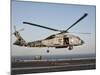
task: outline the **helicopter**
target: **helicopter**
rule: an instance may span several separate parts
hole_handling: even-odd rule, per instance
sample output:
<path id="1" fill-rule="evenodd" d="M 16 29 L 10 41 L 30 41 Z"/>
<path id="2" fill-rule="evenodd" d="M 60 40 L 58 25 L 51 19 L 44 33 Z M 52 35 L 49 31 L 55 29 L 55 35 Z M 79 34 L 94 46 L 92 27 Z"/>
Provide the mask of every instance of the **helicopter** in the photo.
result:
<path id="1" fill-rule="evenodd" d="M 23 24 L 25 24 L 33 26 L 39 27 L 50 30 L 57 32 L 59 33 L 53 34 L 41 40 L 34 41 L 30 42 L 26 42 L 21 36 L 19 32 L 18 30 L 17 32 L 15 25 L 14 28 L 15 32 L 13 33 L 16 37 L 17 39 L 13 44 L 15 45 L 29 47 L 34 47 L 32 48 L 36 47 L 40 47 L 39 48 L 43 47 L 47 47 L 50 48 L 48 47 L 61 48 L 68 48 L 68 50 L 72 50 L 74 46 L 80 46 L 84 44 L 85 42 L 78 36 L 74 35 L 69 32 L 68 33 L 69 29 L 70 29 L 83 19 L 88 15 L 88 13 L 84 13 L 82 17 L 81 17 L 75 22 L 65 30 L 60 30 L 52 28 L 45 26 L 32 23 L 28 22 L 23 22 Z M 47 53 L 49 53 L 49 50 L 47 50 Z M 87 33 L 81 33 L 84 34 L 89 34 Z M 20 31 L 23 30 L 22 28 Z"/>

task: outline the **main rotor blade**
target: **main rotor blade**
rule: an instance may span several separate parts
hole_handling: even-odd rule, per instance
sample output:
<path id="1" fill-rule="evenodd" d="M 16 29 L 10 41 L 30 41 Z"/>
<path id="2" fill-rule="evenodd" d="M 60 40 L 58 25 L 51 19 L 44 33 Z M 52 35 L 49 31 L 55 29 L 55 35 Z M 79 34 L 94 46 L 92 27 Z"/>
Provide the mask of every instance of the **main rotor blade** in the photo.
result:
<path id="1" fill-rule="evenodd" d="M 84 32 L 69 32 L 71 33 L 82 34 L 90 34 L 92 33 Z"/>
<path id="2" fill-rule="evenodd" d="M 52 28 L 40 25 L 27 22 L 23 22 L 23 24 L 29 24 L 30 25 L 39 27 L 47 29 L 54 31 L 60 31 L 61 33 L 61 30 L 59 30 Z"/>
<path id="3" fill-rule="evenodd" d="M 89 14 L 86 13 L 81 17 L 74 23 L 66 30 L 66 32 L 71 28 L 74 26 L 83 19 Z"/>

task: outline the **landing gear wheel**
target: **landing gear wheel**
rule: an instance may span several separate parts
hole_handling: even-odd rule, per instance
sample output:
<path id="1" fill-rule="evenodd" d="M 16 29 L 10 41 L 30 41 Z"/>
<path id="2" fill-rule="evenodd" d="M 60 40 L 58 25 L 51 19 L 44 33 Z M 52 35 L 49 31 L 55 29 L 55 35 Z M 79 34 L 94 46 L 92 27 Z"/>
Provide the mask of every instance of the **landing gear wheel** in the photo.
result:
<path id="1" fill-rule="evenodd" d="M 73 48 L 73 46 L 69 46 L 69 48 L 67 49 L 72 50 Z"/>

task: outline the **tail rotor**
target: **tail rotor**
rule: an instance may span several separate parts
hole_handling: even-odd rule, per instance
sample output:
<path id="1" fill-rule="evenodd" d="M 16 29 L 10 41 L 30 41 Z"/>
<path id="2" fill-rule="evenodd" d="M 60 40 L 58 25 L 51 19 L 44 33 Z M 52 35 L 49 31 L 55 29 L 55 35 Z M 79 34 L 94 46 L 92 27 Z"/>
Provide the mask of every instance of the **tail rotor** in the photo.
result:
<path id="1" fill-rule="evenodd" d="M 17 30 L 16 31 L 16 26 L 14 25 L 13 29 L 14 27 L 14 33 L 11 34 L 15 34 L 20 32 L 25 30 L 24 29 L 24 28 Z"/>
<path id="2" fill-rule="evenodd" d="M 16 41 L 12 44 L 22 46 L 26 45 L 26 44 L 25 40 L 21 37 L 20 32 L 20 31 L 24 31 L 24 28 L 17 30 L 16 31 L 16 26 L 14 26 L 14 33 L 11 33 L 16 37 Z"/>

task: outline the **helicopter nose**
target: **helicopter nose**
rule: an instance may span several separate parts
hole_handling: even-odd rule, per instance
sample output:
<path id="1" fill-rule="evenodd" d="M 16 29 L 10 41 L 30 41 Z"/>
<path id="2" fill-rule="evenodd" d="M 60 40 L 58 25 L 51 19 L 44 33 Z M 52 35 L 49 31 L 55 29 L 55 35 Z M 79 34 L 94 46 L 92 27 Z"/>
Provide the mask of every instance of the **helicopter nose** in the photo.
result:
<path id="1" fill-rule="evenodd" d="M 81 44 L 84 44 L 84 42 L 85 41 L 81 40 Z"/>

